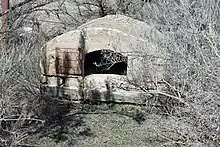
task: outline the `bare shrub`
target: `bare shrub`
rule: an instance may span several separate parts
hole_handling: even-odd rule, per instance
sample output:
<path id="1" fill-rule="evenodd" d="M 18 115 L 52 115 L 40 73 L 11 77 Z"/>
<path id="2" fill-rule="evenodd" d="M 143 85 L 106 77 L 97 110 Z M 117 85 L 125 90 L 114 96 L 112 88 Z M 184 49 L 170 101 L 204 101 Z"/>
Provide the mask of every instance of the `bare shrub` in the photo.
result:
<path id="1" fill-rule="evenodd" d="M 58 0 L 44 1 L 27 0 L 25 1 L 13 1 L 12 5 L 9 11 L 9 24 L 7 32 L 9 41 L 7 51 L 4 46 L 1 46 L 0 53 L 0 94 L 0 146 L 21 146 L 23 145 L 30 146 L 37 142 L 30 143 L 28 140 L 32 133 L 36 131 L 47 121 L 62 114 L 64 110 L 66 106 L 51 100 L 46 95 L 42 95 L 40 81 L 40 70 L 39 65 L 40 49 L 48 38 L 41 30 L 40 26 L 42 22 L 35 18 L 34 12 L 48 12 L 48 15 L 56 14 L 57 10 L 62 14 L 68 15 L 63 7 L 48 11 L 45 9 L 40 9 L 46 5 L 54 2 Z M 67 23 L 64 25 L 70 25 L 66 22 L 62 21 L 59 23 Z M 61 7 L 63 1 L 59 1 Z M 55 36 L 60 34 L 55 32 Z M 60 109 L 61 106 L 64 109 Z M 57 15 L 58 19 L 59 15 Z"/>
<path id="2" fill-rule="evenodd" d="M 134 18 L 140 19 L 142 18 L 142 14 L 141 11 L 145 3 L 152 1 L 135 0 L 69 0 L 72 2 L 76 3 L 79 9 L 79 11 L 86 10 L 89 12 L 84 15 L 80 15 L 88 20 L 88 18 L 91 18 L 91 13 L 92 15 L 96 14 L 95 17 L 92 18 L 103 17 L 107 15 L 118 14 L 122 14 L 126 15 L 131 16 Z M 83 10 L 82 8 L 83 6 Z"/>
<path id="3" fill-rule="evenodd" d="M 182 98 L 190 104 L 190 107 L 184 110 L 179 111 L 179 116 L 183 115 L 185 110 L 189 118 L 187 122 L 193 129 L 188 132 L 197 134 L 193 139 L 201 143 L 206 146 L 217 146 L 220 144 L 219 139 L 219 127 L 220 123 L 219 116 L 220 112 L 219 105 L 219 66 L 219 22 L 219 5 L 220 5 L 219 1 L 208 1 L 204 0 L 198 1 L 189 0 L 177 1 L 173 0 L 169 1 L 159 0 L 153 4 L 148 4 L 144 6 L 143 16 L 143 20 L 157 27 L 168 39 L 162 43 L 163 47 L 166 47 L 169 54 L 170 62 L 166 67 L 166 72 L 165 77 L 168 79 L 165 79 L 171 90 L 180 93 Z M 186 143 L 192 142 L 192 138 L 189 138 L 183 142 Z M 176 125 L 178 131 L 181 132 Z"/>
<path id="4" fill-rule="evenodd" d="M 1 49 L 0 60 L 1 69 L 0 70 L 0 84 L 1 82 L 0 88 L 1 112 L 0 127 L 1 133 L 0 140 L 1 138 L 0 144 L 3 146 L 13 146 L 21 144 L 28 136 L 31 130 L 28 129 L 30 124 L 34 123 L 35 125 L 42 124 L 44 121 L 39 118 L 35 113 L 35 109 L 38 104 L 37 102 L 40 97 L 40 93 L 39 88 L 40 88 L 39 77 L 38 58 L 39 38 L 36 36 L 27 36 L 21 39 L 22 43 L 18 42 L 19 41 L 12 36 L 9 42 L 10 46 L 7 51 L 3 48 Z M 17 36 L 20 38 L 21 36 Z"/>
<path id="5" fill-rule="evenodd" d="M 9 43 L 7 48 L 1 45 L 0 54 L 0 67 L 1 65 L 0 74 L 0 99 L 1 103 L 0 110 L 0 146 L 17 146 L 27 144 L 26 139 L 27 140 L 31 132 L 35 131 L 38 127 L 38 126 L 43 124 L 45 122 L 36 114 L 36 110 L 40 104 L 38 102 L 41 97 L 40 94 L 40 81 L 39 83 L 40 72 L 38 63 L 39 55 L 40 48 L 44 42 L 39 33 L 33 30 L 26 31 L 22 29 L 25 25 L 23 16 L 25 15 L 21 12 L 17 12 L 14 7 L 14 11 L 9 13 L 9 18 L 10 18 L 8 30 L 7 29 Z M 21 24 L 16 24 L 14 23 L 19 20 Z"/>

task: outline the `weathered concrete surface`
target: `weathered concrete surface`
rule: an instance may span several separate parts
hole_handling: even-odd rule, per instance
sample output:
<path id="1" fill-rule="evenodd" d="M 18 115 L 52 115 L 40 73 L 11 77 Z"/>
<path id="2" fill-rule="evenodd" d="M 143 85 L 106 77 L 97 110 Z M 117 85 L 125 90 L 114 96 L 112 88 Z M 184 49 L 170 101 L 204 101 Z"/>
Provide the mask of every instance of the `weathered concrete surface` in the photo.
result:
<path id="1" fill-rule="evenodd" d="M 151 42 L 154 40 L 158 40 L 163 38 L 163 34 L 162 34 L 155 28 L 143 22 L 123 15 L 109 15 L 104 17 L 92 20 L 78 27 L 77 29 L 83 29 L 95 27 L 99 27 L 112 29 L 116 29 L 125 33 L 133 36 L 139 39 L 141 39 Z"/>
<path id="2" fill-rule="evenodd" d="M 128 103 L 143 104 L 149 99 L 153 96 L 152 95 L 142 92 L 137 88 L 126 81 L 126 76 L 119 75 L 105 74 L 94 74 L 86 76 L 84 80 L 85 98 L 95 102 L 98 101 L 103 102 L 107 102 Z"/>
<path id="3" fill-rule="evenodd" d="M 140 39 L 116 29 L 107 28 L 99 27 L 101 28 L 94 27 L 92 28 L 88 28 L 84 30 L 86 34 L 85 39 L 85 52 L 87 53 L 92 52 L 97 50 L 108 49 L 115 51 L 115 52 L 119 52 L 125 55 L 131 55 L 129 56 L 136 55 L 141 55 L 141 53 L 145 54 L 149 56 L 154 56 L 158 57 L 156 62 L 154 63 L 157 64 L 162 64 L 163 62 L 163 57 L 164 59 L 166 54 L 165 54 L 157 48 L 155 44 L 149 40 Z M 54 74 L 55 72 L 55 49 L 56 47 L 61 48 L 73 48 L 77 49 L 81 46 L 80 42 L 81 36 L 80 37 L 81 30 L 75 30 L 66 33 L 55 38 L 48 42 L 45 47 L 43 52 L 46 56 L 47 63 L 49 63 L 47 69 L 49 73 L 47 74 Z M 159 71 L 158 74 L 160 73 Z"/>
<path id="4" fill-rule="evenodd" d="M 157 38 L 161 39 L 162 35 L 154 28 L 144 23 L 125 16 L 119 15 L 111 15 L 100 19 L 89 22 L 83 25 L 76 30 L 68 32 L 56 37 L 47 43 L 42 49 L 42 56 L 43 56 L 41 64 L 42 72 L 45 75 L 56 76 L 56 52 L 55 48 L 70 48 L 77 49 L 83 47 L 85 54 L 95 51 L 105 49 L 109 49 L 114 51 L 119 52 L 128 57 L 127 77 L 123 79 L 127 78 L 131 81 L 134 80 L 139 83 L 149 81 L 149 82 L 162 80 L 164 71 L 163 66 L 167 61 L 166 59 L 166 54 L 163 49 L 159 48 L 156 44 Z M 117 80 L 120 81 L 123 76 L 94 74 L 89 76 L 85 77 L 83 87 L 86 94 L 84 98 L 90 98 L 92 93 L 95 91 L 99 91 L 101 96 L 96 96 L 97 100 L 105 101 L 129 102 L 133 102 L 142 103 L 146 101 L 145 97 L 148 97 L 140 91 L 136 89 L 135 92 L 129 92 L 129 90 L 133 90 L 129 84 L 125 82 L 128 88 L 127 90 L 122 90 L 118 87 L 114 89 L 107 89 L 106 85 L 106 81 L 108 81 L 110 87 L 117 87 L 111 81 Z M 79 84 L 75 84 L 70 82 L 70 85 L 81 85 Z M 51 83 L 49 79 L 45 83 Z M 116 96 L 109 97 L 109 94 Z M 68 87 L 70 88 L 77 89 L 70 86 Z M 71 77 L 67 75 L 66 78 Z M 112 92 L 105 92 L 109 90 Z"/>

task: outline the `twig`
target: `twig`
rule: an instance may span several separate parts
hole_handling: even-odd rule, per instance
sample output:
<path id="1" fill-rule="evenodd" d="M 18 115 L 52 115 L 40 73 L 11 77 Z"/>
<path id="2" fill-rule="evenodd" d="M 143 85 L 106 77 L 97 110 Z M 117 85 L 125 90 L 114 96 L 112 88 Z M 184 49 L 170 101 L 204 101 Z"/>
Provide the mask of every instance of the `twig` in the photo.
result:
<path id="1" fill-rule="evenodd" d="M 17 146 L 26 147 L 40 147 L 40 145 L 27 144 L 17 144 Z"/>
<path id="2" fill-rule="evenodd" d="M 151 90 L 147 91 L 147 93 L 152 94 L 157 94 L 169 97 L 178 101 L 184 104 L 189 107 L 190 105 L 186 102 L 180 97 L 175 96 L 162 92 L 161 92 L 158 90 Z"/>
<path id="3" fill-rule="evenodd" d="M 30 118 L 20 118 L 16 119 L 8 118 L 1 118 L 0 121 L 13 121 L 26 120 L 37 121 L 43 123 L 45 123 L 45 121 L 40 119 Z"/>

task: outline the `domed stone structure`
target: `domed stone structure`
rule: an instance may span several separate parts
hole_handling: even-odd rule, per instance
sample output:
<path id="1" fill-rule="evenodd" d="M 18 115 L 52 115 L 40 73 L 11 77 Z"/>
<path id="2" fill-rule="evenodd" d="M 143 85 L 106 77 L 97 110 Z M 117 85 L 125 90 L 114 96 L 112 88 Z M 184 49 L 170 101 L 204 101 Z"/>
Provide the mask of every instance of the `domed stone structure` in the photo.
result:
<path id="1" fill-rule="evenodd" d="M 118 102 L 143 104 L 150 95 L 139 88 L 135 84 L 147 83 L 151 88 L 155 88 L 152 83 L 162 80 L 164 71 L 163 66 L 167 61 L 165 51 L 157 46 L 157 42 L 163 39 L 163 35 L 159 31 L 145 23 L 122 15 L 110 15 L 105 17 L 93 20 L 86 23 L 79 27 L 75 30 L 68 32 L 56 37 L 47 43 L 45 45 L 42 49 L 42 57 L 41 64 L 43 89 L 53 96 L 60 97 L 67 97 L 73 101 L 89 100 L 96 101 Z"/>

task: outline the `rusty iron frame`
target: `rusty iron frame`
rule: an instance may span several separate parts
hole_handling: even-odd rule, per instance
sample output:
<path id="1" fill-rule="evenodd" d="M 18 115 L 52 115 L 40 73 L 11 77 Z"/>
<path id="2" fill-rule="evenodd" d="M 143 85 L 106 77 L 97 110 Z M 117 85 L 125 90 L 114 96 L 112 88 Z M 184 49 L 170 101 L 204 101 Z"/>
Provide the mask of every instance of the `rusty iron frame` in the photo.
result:
<path id="1" fill-rule="evenodd" d="M 84 66 L 83 55 L 82 51 L 78 48 L 77 49 L 73 48 L 60 48 L 56 47 L 56 60 L 55 58 L 56 73 L 54 73 L 54 76 L 68 76 L 70 75 L 83 76 Z M 59 59 L 60 60 L 65 63 L 63 65 L 59 63 Z M 65 67 L 65 64 L 70 64 L 69 67 L 66 65 L 68 67 Z M 71 65 L 74 64 L 74 61 L 76 65 L 72 65 L 74 66 L 72 68 Z M 72 60 L 71 60 L 72 58 L 76 58 Z M 62 56 L 66 56 L 67 57 L 62 57 Z M 64 51 L 67 50 L 66 52 Z M 60 69 L 61 68 L 63 69 Z M 68 71 L 65 71 L 66 70 Z M 68 73 L 69 72 L 71 73 Z"/>

